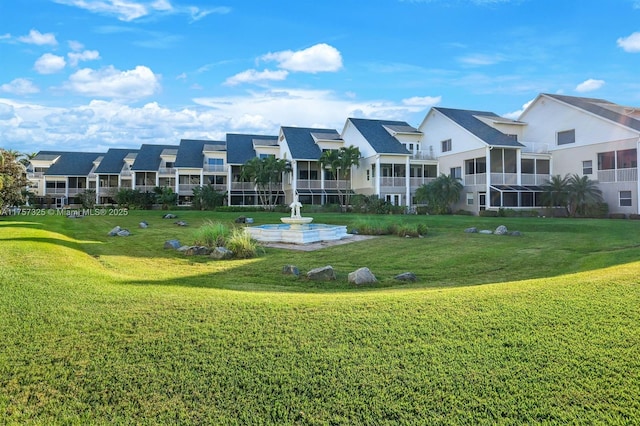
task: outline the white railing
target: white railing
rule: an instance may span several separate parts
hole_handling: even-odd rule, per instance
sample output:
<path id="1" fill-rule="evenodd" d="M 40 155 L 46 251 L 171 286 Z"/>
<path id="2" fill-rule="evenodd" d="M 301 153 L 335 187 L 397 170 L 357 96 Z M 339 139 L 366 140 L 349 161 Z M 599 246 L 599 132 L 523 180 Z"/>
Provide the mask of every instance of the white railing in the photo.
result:
<path id="1" fill-rule="evenodd" d="M 155 185 L 137 185 L 136 184 L 135 189 L 141 192 L 154 192 Z"/>
<path id="2" fill-rule="evenodd" d="M 124 176 L 122 177 L 128 176 L 128 177 L 132 176 L 132 171 L 130 170 L 123 170 L 120 172 L 120 176 Z"/>
<path id="3" fill-rule="evenodd" d="M 411 177 L 410 180 L 410 184 L 411 188 L 416 188 L 423 185 L 423 184 L 427 184 L 435 180 L 435 178 L 431 177 Z"/>
<path id="4" fill-rule="evenodd" d="M 465 175 L 464 180 L 464 185 L 466 186 L 479 185 L 486 185 L 486 177 L 487 177 L 486 173 L 479 173 L 477 174 L 473 174 Z"/>
<path id="5" fill-rule="evenodd" d="M 324 188 L 327 189 L 340 189 L 345 190 L 349 188 L 349 181 L 345 180 L 325 180 L 324 184 Z"/>
<path id="6" fill-rule="evenodd" d="M 404 177 L 381 177 L 381 186 L 386 187 L 406 187 L 406 178 Z"/>
<path id="7" fill-rule="evenodd" d="M 179 184 L 178 187 L 179 193 L 183 194 L 184 193 L 192 193 L 194 188 L 202 186 L 199 184 Z"/>
<path id="8" fill-rule="evenodd" d="M 431 151 L 418 151 L 416 152 L 411 154 L 410 159 L 421 160 L 435 160 L 436 158 L 435 154 Z"/>
<path id="9" fill-rule="evenodd" d="M 518 141 L 524 145 L 520 152 L 527 153 L 545 154 L 549 152 L 549 144 L 547 143 L 528 142 Z"/>
<path id="10" fill-rule="evenodd" d="M 162 175 L 175 175 L 176 168 L 159 168 L 158 173 Z"/>
<path id="11" fill-rule="evenodd" d="M 229 166 L 225 165 L 213 165 L 205 164 L 203 167 L 203 171 L 206 172 L 227 172 Z"/>
<path id="12" fill-rule="evenodd" d="M 550 174 L 521 174 L 521 185 L 542 185 L 546 183 L 550 178 Z"/>
<path id="13" fill-rule="evenodd" d="M 40 178 L 44 176 L 44 172 L 28 172 L 27 174 L 27 178 L 30 179 Z"/>
<path id="14" fill-rule="evenodd" d="M 638 180 L 636 168 L 628 168 L 624 169 L 599 170 L 597 174 L 597 180 L 602 183 L 623 182 L 634 182 Z"/>
<path id="15" fill-rule="evenodd" d="M 316 180 L 298 179 L 297 182 L 297 188 L 300 189 L 319 189 L 322 187 L 321 182 L 322 184 L 321 180 Z"/>
<path id="16" fill-rule="evenodd" d="M 255 190 L 255 184 L 252 182 L 232 182 L 231 185 L 231 190 L 242 191 L 251 191 Z"/>
<path id="17" fill-rule="evenodd" d="M 517 185 L 517 174 L 513 173 L 491 173 L 490 177 L 491 179 L 491 184 L 504 185 Z"/>

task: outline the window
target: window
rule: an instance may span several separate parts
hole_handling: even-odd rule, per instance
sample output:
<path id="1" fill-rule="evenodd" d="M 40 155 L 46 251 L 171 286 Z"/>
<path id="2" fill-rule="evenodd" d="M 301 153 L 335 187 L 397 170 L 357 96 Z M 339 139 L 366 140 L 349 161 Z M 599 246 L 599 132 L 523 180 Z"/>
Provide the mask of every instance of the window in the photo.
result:
<path id="1" fill-rule="evenodd" d="M 575 143 L 575 129 L 570 130 L 557 132 L 557 145 L 562 145 Z"/>
<path id="2" fill-rule="evenodd" d="M 474 194 L 472 193 L 467 193 L 466 196 L 467 205 L 473 205 L 474 203 Z"/>
<path id="3" fill-rule="evenodd" d="M 521 162 L 521 173 L 524 174 L 535 174 L 535 160 L 533 159 L 522 159 Z"/>
<path id="4" fill-rule="evenodd" d="M 367 169 L 366 172 L 366 180 L 369 181 L 370 179 L 370 170 Z"/>
<path id="5" fill-rule="evenodd" d="M 461 167 L 454 167 L 450 169 L 450 176 L 456 179 L 461 179 Z"/>
<path id="6" fill-rule="evenodd" d="M 627 150 L 617 151 L 617 169 L 621 169 L 636 168 L 637 166 L 637 149 L 629 149 Z"/>
<path id="7" fill-rule="evenodd" d="M 536 162 L 536 173 L 539 174 L 550 174 L 550 162 L 549 160 L 545 160 L 537 159 Z"/>
<path id="8" fill-rule="evenodd" d="M 446 139 L 448 140 L 443 140 L 441 143 L 441 148 L 442 152 L 448 152 L 452 150 L 452 143 L 451 139 Z"/>
<path id="9" fill-rule="evenodd" d="M 583 175 L 591 175 L 593 172 L 593 168 L 591 159 L 587 161 L 583 161 L 582 164 L 583 171 Z"/>
<path id="10" fill-rule="evenodd" d="M 619 194 L 619 203 L 620 207 L 628 207 L 632 206 L 632 192 L 630 191 L 620 191 Z"/>
<path id="11" fill-rule="evenodd" d="M 271 157 L 275 158 L 275 154 L 259 154 L 259 158 L 262 159 L 268 158 Z"/>
<path id="12" fill-rule="evenodd" d="M 223 159 L 219 158 L 208 158 L 208 165 L 213 166 L 222 166 L 223 164 Z M 173 164 L 171 163 L 166 163 L 169 164 Z M 167 167 L 170 167 L 168 164 Z"/>
<path id="13" fill-rule="evenodd" d="M 611 170 L 615 169 L 615 152 L 611 151 L 613 152 L 598 153 L 598 170 Z"/>

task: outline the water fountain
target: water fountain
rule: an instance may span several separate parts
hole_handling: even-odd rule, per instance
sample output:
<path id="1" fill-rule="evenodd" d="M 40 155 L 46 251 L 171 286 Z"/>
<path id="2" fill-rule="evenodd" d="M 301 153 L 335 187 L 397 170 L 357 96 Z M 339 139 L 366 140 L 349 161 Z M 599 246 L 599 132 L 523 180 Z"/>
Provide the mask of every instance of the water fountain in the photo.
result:
<path id="1" fill-rule="evenodd" d="M 350 236 L 346 231 L 346 226 L 341 225 L 313 224 L 313 217 L 303 217 L 300 212 L 302 205 L 296 196 L 294 200 L 289 206 L 291 210 L 291 217 L 281 217 L 281 224 L 270 224 L 248 227 L 246 229 L 253 238 L 261 242 L 275 242 L 301 244 L 305 244 L 323 241 L 333 241 L 342 239 Z"/>

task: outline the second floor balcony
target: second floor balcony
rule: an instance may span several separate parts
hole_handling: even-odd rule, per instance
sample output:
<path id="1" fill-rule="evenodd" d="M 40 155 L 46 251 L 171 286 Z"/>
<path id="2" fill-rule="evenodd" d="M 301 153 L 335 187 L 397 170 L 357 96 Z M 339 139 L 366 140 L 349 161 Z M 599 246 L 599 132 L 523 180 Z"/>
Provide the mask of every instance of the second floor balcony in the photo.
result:
<path id="1" fill-rule="evenodd" d="M 626 182 L 638 182 L 637 168 L 625 168 L 622 169 L 598 170 L 597 174 L 597 178 L 598 182 L 603 183 Z"/>

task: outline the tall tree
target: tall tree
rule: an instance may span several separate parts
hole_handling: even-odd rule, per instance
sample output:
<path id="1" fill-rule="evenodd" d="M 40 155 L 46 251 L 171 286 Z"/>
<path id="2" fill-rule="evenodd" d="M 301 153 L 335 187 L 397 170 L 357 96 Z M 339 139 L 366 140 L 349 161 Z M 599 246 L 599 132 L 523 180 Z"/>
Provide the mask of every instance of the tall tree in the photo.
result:
<path id="1" fill-rule="evenodd" d="M 459 200 L 463 185 L 459 179 L 449 175 L 442 174 L 434 180 L 417 188 L 415 196 L 419 202 L 426 202 L 429 211 L 436 214 L 442 214 L 451 213 L 453 204 Z"/>
<path id="2" fill-rule="evenodd" d="M 573 217 L 579 214 L 583 215 L 588 207 L 593 206 L 601 202 L 602 202 L 602 192 L 598 187 L 598 182 L 590 179 L 588 176 L 581 176 L 574 174 L 568 178 L 568 194 L 567 198 L 569 215 Z"/>
<path id="3" fill-rule="evenodd" d="M 273 210 L 278 200 L 278 196 L 282 186 L 282 180 L 283 174 L 290 171 L 290 163 L 284 159 L 278 159 L 273 156 L 269 156 L 262 158 L 255 157 L 248 161 L 242 166 L 241 179 L 253 182 L 256 187 L 261 205 L 267 210 Z"/>
<path id="4" fill-rule="evenodd" d="M 353 166 L 359 166 L 361 154 L 358 147 L 352 145 L 348 147 L 342 147 L 338 150 L 327 150 L 323 152 L 319 160 L 321 167 L 328 170 L 336 181 L 339 200 L 343 211 L 346 211 L 349 205 L 352 191 L 351 170 Z M 341 177 L 349 180 L 349 186 L 343 190 L 339 184 Z"/>
<path id="5" fill-rule="evenodd" d="M 24 167 L 17 159 L 16 152 L 0 149 L 0 208 L 4 208 L 22 204 L 24 200 L 23 190 L 28 183 Z"/>

